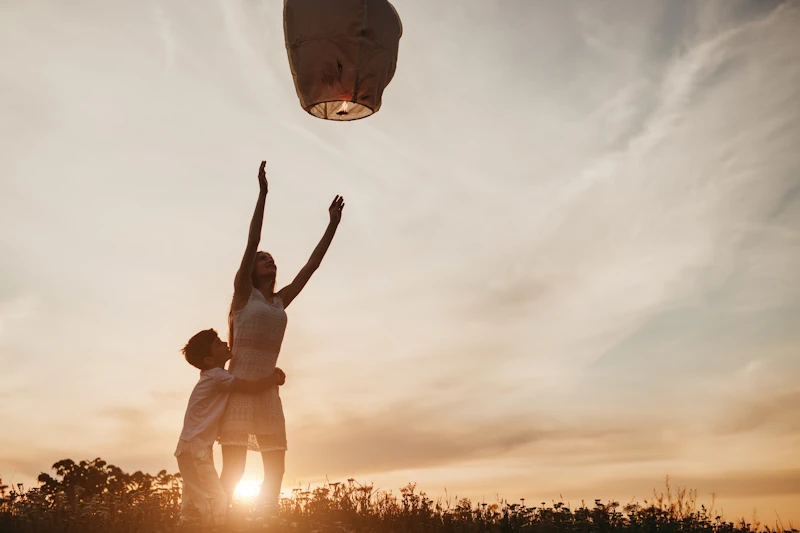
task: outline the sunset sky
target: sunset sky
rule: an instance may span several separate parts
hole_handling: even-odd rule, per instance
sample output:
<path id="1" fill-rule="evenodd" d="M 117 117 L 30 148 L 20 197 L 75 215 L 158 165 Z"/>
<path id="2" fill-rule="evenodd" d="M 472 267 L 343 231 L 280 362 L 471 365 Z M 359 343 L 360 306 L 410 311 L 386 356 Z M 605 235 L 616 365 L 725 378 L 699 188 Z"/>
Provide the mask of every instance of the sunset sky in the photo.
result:
<path id="1" fill-rule="evenodd" d="M 0 8 L 0 479 L 29 484 L 58 459 L 104 459 L 127 470 L 178 470 L 173 454 L 189 393 L 199 375 L 178 352 L 194 332 L 213 326 L 224 336 L 233 283 L 258 191 L 257 164 L 266 158 L 270 188 L 261 247 L 277 259 L 279 285 L 290 281 L 325 230 L 330 199 L 341 193 L 348 202 L 341 226 L 322 267 L 289 310 L 289 324 L 279 363 L 288 376 L 282 391 L 289 442 L 284 488 L 351 477 L 394 491 L 412 481 L 432 496 L 539 501 L 648 498 L 669 473 L 674 484 L 696 488 L 705 504 L 713 491 L 726 516 L 800 521 L 800 107 L 800 3 L 750 0 L 581 2 L 510 0 L 394 0 L 404 26 L 397 71 L 377 115 L 355 123 L 329 123 L 306 115 L 297 102 L 283 41 L 280 0 L 5 1 Z M 260 456 L 250 453 L 246 479 L 261 478 Z"/>

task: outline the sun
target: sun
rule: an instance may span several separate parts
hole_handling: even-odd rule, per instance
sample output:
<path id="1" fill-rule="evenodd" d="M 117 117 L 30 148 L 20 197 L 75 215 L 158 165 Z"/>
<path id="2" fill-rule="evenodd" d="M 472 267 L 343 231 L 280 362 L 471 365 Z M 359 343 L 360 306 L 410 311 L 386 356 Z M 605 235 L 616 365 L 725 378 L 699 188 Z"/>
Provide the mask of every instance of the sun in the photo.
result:
<path id="1" fill-rule="evenodd" d="M 261 487 L 261 482 L 253 479 L 241 480 L 235 490 L 234 497 L 244 500 L 253 501 L 257 497 Z"/>

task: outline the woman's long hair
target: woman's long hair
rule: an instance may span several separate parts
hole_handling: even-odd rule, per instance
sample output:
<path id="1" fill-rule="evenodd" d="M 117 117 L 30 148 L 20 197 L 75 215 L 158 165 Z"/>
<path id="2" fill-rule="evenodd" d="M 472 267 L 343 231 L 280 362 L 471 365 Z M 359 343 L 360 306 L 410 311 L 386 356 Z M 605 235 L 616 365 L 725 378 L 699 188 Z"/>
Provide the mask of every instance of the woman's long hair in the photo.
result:
<path id="1" fill-rule="evenodd" d="M 233 300 L 229 309 L 228 324 L 229 331 L 228 334 L 228 343 L 231 351 L 234 349 L 234 337 L 233 314 Z M 259 289 L 259 281 L 254 264 L 251 274 L 251 280 L 254 288 Z M 270 296 L 274 298 L 275 292 L 276 277 L 273 277 L 272 284 L 270 288 Z"/>

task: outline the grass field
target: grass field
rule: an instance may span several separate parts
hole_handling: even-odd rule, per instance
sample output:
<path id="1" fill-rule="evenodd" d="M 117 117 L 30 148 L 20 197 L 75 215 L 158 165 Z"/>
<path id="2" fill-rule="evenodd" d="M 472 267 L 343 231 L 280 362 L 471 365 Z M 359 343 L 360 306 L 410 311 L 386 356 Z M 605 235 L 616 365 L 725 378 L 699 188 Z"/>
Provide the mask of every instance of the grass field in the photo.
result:
<path id="1" fill-rule="evenodd" d="M 780 523 L 770 526 L 741 520 L 732 522 L 697 504 L 695 492 L 684 489 L 672 490 L 668 483 L 665 491 L 642 503 L 595 502 L 572 508 L 562 502 L 532 504 L 524 501 L 476 505 L 465 499 L 453 502 L 432 500 L 412 484 L 402 488 L 396 494 L 348 480 L 340 483 L 330 483 L 309 491 L 296 488 L 291 497 L 282 500 L 278 517 L 266 525 L 247 501 L 236 502 L 224 531 L 268 531 L 302 533 L 341 532 L 591 532 L 645 533 L 657 531 L 723 533 L 763 531 L 776 532 L 798 530 Z M 37 488 L 0 486 L 0 533 L 178 532 L 195 530 L 179 526 L 180 476 L 162 471 L 155 475 L 138 472 L 130 474 L 99 459 L 78 462 L 63 460 L 52 466 L 56 475 L 41 474 Z"/>

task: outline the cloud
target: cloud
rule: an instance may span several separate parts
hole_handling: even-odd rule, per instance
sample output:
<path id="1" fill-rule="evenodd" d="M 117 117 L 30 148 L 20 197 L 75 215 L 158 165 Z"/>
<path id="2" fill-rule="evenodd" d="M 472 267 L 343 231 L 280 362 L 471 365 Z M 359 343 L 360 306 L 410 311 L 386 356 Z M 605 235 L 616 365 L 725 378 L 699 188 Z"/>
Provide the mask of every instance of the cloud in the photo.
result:
<path id="1" fill-rule="evenodd" d="M 0 301 L 0 338 L 7 336 L 15 324 L 34 315 L 39 304 L 39 298 L 34 295 L 27 295 L 8 300 Z"/>
<path id="2" fill-rule="evenodd" d="M 47 471 L 47 462 L 43 463 L 38 457 L 34 458 L 22 458 L 17 455 L 13 456 L 0 456 L 0 478 L 5 485 L 14 486 L 18 483 L 23 483 L 28 489 L 32 479 L 33 481 L 41 473 Z M 57 462 L 56 458 L 51 464 Z"/>
<path id="3" fill-rule="evenodd" d="M 121 464 L 146 464 L 147 460 L 158 459 L 157 464 L 162 464 L 169 459 L 179 436 L 181 428 L 182 416 L 174 416 L 180 408 L 176 406 L 166 410 L 163 405 L 156 406 L 152 404 L 146 406 L 121 404 L 103 409 L 97 414 L 112 423 L 104 425 L 104 430 L 100 438 L 94 445 L 97 455 L 112 457 Z"/>
<path id="4" fill-rule="evenodd" d="M 164 391 L 151 391 L 151 397 L 160 405 L 181 405 L 185 404 L 189 396 L 189 392 L 184 390 L 166 390 Z"/>
<path id="5" fill-rule="evenodd" d="M 714 493 L 718 496 L 726 499 L 746 497 L 747 498 L 785 496 L 783 495 L 800 496 L 800 469 L 795 468 L 761 471 L 743 470 L 721 474 L 693 475 L 670 475 L 670 484 L 673 489 L 681 487 L 697 491 L 704 496 Z M 632 477 L 624 480 L 605 480 L 600 484 L 584 485 L 579 488 L 580 492 L 591 493 L 641 494 L 642 488 L 654 485 L 651 478 Z M 655 489 L 656 494 L 665 492 L 665 487 Z M 574 493 L 576 488 L 564 489 Z M 645 493 L 644 497 L 649 499 L 650 494 Z"/>
<path id="6" fill-rule="evenodd" d="M 175 57 L 177 45 L 176 39 L 172 31 L 170 19 L 162 3 L 157 3 L 153 5 L 152 11 L 158 33 L 163 43 L 164 57 L 164 68 L 167 70 L 171 69 L 175 61 Z"/>
<path id="7" fill-rule="evenodd" d="M 477 459 L 500 459 L 507 457 L 529 462 L 531 457 L 545 458 L 550 465 L 555 461 L 566 469 L 600 463 L 618 464 L 668 458 L 678 450 L 673 442 L 664 441 L 659 430 L 661 422 L 654 418 L 613 420 L 608 417 L 587 414 L 580 416 L 561 419 L 546 415 L 495 412 L 491 418 L 481 414 L 481 405 L 475 401 L 475 416 L 466 416 L 458 407 L 463 407 L 463 401 L 452 397 L 449 402 L 427 398 L 420 399 L 373 410 L 369 415 L 337 411 L 337 415 L 317 416 L 298 423 L 288 418 L 290 452 L 287 457 L 289 474 L 298 477 L 324 474 L 335 477 L 360 472 L 383 472 L 460 464 Z"/>
<path id="8" fill-rule="evenodd" d="M 760 391 L 747 399 L 736 401 L 728 408 L 725 418 L 714 424 L 715 432 L 720 435 L 732 435 L 755 432 L 780 436 L 800 436 L 800 388 L 777 392 Z"/>

